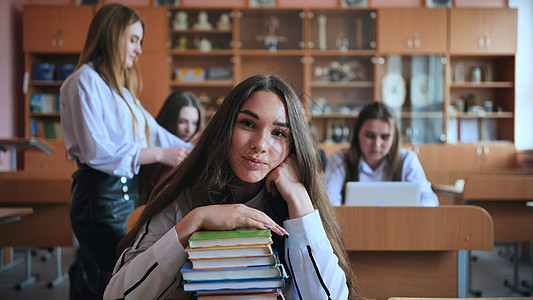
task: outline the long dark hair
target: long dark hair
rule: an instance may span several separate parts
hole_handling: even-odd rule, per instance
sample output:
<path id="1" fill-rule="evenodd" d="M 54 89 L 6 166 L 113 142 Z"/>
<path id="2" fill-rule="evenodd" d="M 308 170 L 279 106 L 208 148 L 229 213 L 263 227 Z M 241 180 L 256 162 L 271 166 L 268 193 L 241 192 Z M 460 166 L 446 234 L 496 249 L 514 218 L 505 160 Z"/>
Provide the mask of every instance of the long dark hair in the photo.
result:
<path id="1" fill-rule="evenodd" d="M 358 166 L 362 155 L 360 146 L 359 135 L 361 128 L 366 121 L 372 119 L 378 119 L 387 122 L 392 127 L 394 132 L 392 145 L 389 153 L 386 158 L 389 167 L 386 174 L 390 177 L 395 174 L 398 168 L 402 168 L 399 165 L 399 150 L 401 147 L 401 140 L 398 123 L 392 109 L 386 105 L 380 102 L 374 102 L 367 105 L 361 110 L 352 130 L 353 134 L 352 139 L 345 163 L 346 169 L 346 182 L 351 181 L 358 181 L 359 177 Z"/>
<path id="2" fill-rule="evenodd" d="M 356 298 L 355 280 L 344 245 L 342 232 L 335 212 L 331 206 L 322 181 L 318 156 L 311 137 L 302 105 L 292 88 L 277 75 L 255 75 L 245 80 L 232 89 L 203 131 L 197 143 L 187 158 L 164 177 L 155 188 L 139 220 L 119 244 L 119 253 L 133 242 L 142 225 L 173 202 L 186 188 L 190 188 L 195 199 L 188 199 L 178 205 L 185 205 L 190 209 L 205 205 L 236 202 L 228 188 L 234 175 L 228 162 L 231 140 L 237 115 L 241 107 L 255 92 L 264 91 L 276 94 L 285 104 L 291 135 L 291 151 L 294 155 L 301 182 L 306 187 L 314 207 L 319 210 L 324 227 L 333 249 L 346 276 L 351 298 Z M 289 217 L 285 202 L 280 197 L 269 199 L 266 213 L 278 223 Z M 283 254 L 284 239 L 277 238 L 274 243 L 279 250 L 279 254 Z"/>
<path id="3" fill-rule="evenodd" d="M 158 114 L 156 120 L 160 125 L 166 129 L 171 133 L 177 136 L 178 134 L 178 128 L 177 121 L 179 117 L 181 111 L 183 107 L 193 107 L 197 110 L 199 118 L 198 123 L 197 130 L 193 133 L 197 133 L 201 129 L 202 125 L 202 112 L 199 105 L 195 95 L 190 92 L 184 91 L 177 91 L 170 94 L 165 101 Z"/>

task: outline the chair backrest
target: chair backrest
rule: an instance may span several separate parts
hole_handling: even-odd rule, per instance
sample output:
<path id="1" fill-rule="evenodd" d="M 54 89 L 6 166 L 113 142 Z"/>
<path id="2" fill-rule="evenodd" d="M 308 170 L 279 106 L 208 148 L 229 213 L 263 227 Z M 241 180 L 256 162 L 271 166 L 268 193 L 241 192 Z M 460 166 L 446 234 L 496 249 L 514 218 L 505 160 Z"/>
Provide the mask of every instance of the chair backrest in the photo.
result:
<path id="1" fill-rule="evenodd" d="M 132 229 L 134 225 L 137 221 L 141 214 L 145 206 L 146 205 L 142 205 L 138 207 L 130 214 L 130 215 L 127 220 L 126 227 L 126 232 L 128 232 Z"/>

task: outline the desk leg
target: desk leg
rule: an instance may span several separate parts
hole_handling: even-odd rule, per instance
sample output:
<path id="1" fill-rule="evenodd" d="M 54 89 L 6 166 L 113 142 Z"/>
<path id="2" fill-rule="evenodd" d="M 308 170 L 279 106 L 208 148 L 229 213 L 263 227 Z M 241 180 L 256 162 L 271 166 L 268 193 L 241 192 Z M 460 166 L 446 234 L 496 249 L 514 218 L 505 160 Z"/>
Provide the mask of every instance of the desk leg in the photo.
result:
<path id="1" fill-rule="evenodd" d="M 6 249 L 9 253 L 9 263 L 8 263 L 4 265 L 0 266 L 0 274 L 9 270 L 25 262 L 25 258 L 20 258 L 14 261 L 13 260 L 13 248 L 11 247 L 7 247 L 7 248 L 0 247 L 0 257 L 4 258 L 4 249 Z"/>
<path id="2" fill-rule="evenodd" d="M 460 250 L 458 253 L 458 293 L 457 298 L 464 298 L 468 297 L 467 292 L 468 294 L 468 288 L 470 285 L 470 276 L 469 255 L 468 251 L 464 250 Z"/>
<path id="3" fill-rule="evenodd" d="M 530 290 L 533 290 L 533 269 L 532 267 L 532 271 L 531 284 L 528 284 L 527 280 L 523 280 L 522 282 L 522 286 Z M 529 248 L 530 252 L 529 258 L 530 262 L 528 263 L 533 266 L 533 242 L 530 242 Z"/>
<path id="4" fill-rule="evenodd" d="M 56 263 L 56 267 L 57 277 L 52 281 L 47 284 L 48 289 L 49 288 L 53 288 L 60 284 L 69 278 L 67 273 L 63 274 L 62 271 L 62 256 L 61 247 L 56 247 L 55 249 Z"/>
<path id="5" fill-rule="evenodd" d="M 519 243 L 517 242 L 513 242 L 512 244 L 514 249 L 513 266 L 513 282 L 511 283 L 506 279 L 503 284 L 506 287 L 515 292 L 527 297 L 530 296 L 530 292 L 521 290 L 519 287 L 519 259 L 520 261 L 518 250 L 519 246 L 518 248 Z"/>
<path id="6" fill-rule="evenodd" d="M 26 250 L 26 280 L 23 282 L 16 285 L 15 286 L 15 290 L 20 290 L 31 285 L 36 282 L 39 278 L 39 276 L 37 275 L 31 275 L 31 249 L 29 246 Z"/>

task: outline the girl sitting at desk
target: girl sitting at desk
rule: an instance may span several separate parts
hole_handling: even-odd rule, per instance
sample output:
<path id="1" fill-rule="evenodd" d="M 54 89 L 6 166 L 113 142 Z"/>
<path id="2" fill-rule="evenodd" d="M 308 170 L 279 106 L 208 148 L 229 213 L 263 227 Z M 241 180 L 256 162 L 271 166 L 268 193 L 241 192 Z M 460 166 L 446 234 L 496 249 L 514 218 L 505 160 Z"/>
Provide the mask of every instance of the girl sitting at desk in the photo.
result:
<path id="1" fill-rule="evenodd" d="M 356 299 L 355 282 L 342 238 L 341 230 L 334 211 L 329 203 L 321 178 L 318 158 L 301 103 L 290 86 L 275 75 L 256 75 L 247 79 L 232 89 L 208 124 L 188 157 L 159 181 L 137 223 L 121 242 L 118 249 L 122 252 L 106 290 L 104 299 L 190 299 L 180 286 L 181 279 L 180 270 L 187 257 L 185 248 L 192 233 L 199 230 L 229 230 L 241 227 L 266 228 L 272 229 L 275 248 L 290 275 L 285 293 L 288 299 Z"/>
<path id="2" fill-rule="evenodd" d="M 345 202 L 343 198 L 346 183 L 352 181 L 406 181 L 419 183 L 421 192 L 419 202 L 420 206 L 439 206 L 438 198 L 431 188 L 431 184 L 427 179 L 416 154 L 410 150 L 401 148 L 401 139 L 398 124 L 391 109 L 381 102 L 373 102 L 362 109 L 353 127 L 353 137 L 349 148 L 338 150 L 332 153 L 329 158 L 324 177 L 327 187 L 327 192 L 332 205 L 338 206 Z"/>

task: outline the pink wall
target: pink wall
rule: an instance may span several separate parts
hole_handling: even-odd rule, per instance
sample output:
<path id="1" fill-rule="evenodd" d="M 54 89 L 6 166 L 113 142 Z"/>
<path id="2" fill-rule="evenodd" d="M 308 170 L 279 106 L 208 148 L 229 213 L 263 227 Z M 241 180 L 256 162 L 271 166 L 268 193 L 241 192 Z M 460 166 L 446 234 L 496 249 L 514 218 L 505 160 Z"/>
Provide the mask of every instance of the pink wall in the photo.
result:
<path id="1" fill-rule="evenodd" d="M 21 128 L 22 124 L 16 117 L 21 114 L 16 110 L 22 107 L 17 105 L 22 98 L 22 72 L 23 68 L 22 43 L 22 33 L 21 29 L 22 17 L 22 7 L 25 1 L 17 0 L 2 0 L 0 3 L 0 42 L 0 82 L 0 138 L 7 138 L 17 135 L 17 128 Z M 11 169 L 11 152 L 0 152 L 0 171 Z"/>

